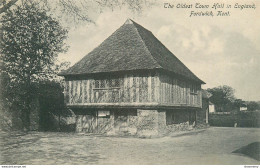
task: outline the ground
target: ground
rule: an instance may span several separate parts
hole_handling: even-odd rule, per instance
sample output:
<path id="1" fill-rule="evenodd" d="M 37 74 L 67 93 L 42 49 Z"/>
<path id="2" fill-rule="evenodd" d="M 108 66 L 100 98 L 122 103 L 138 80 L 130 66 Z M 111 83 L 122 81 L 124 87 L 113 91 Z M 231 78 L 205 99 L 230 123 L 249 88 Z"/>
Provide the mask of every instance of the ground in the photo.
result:
<path id="1" fill-rule="evenodd" d="M 17 164 L 21 165 L 42 164 L 239 164 L 246 165 L 250 164 L 259 165 L 260 161 L 239 153 L 231 153 L 240 149 L 244 149 L 247 145 L 260 141 L 260 128 L 243 128 L 211 127 L 207 129 L 188 132 L 184 134 L 180 133 L 165 137 L 152 139 L 144 139 L 129 137 L 109 137 L 93 135 L 88 135 L 72 133 L 55 133 L 33 132 L 28 134 L 10 133 L 6 133 L 0 132 L 1 136 L 0 147 L 0 164 Z"/>

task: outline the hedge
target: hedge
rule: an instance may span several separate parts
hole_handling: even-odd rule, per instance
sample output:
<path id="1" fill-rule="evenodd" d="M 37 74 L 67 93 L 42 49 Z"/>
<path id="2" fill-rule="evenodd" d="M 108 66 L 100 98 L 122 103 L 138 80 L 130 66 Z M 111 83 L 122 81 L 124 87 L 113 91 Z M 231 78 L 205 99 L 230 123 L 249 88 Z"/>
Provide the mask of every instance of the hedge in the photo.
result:
<path id="1" fill-rule="evenodd" d="M 260 112 L 247 112 L 245 113 L 226 114 L 209 114 L 209 123 L 211 126 L 226 127 L 234 127 L 235 125 L 235 123 L 237 123 L 237 127 L 260 127 Z"/>

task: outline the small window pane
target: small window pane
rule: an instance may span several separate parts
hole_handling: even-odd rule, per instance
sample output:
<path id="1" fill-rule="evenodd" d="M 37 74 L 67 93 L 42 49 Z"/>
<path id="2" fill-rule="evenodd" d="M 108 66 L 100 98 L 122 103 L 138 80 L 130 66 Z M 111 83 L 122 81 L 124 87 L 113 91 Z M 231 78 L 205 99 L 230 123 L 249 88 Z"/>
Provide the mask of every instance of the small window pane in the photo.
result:
<path id="1" fill-rule="evenodd" d="M 95 88 L 99 88 L 99 80 L 95 80 Z"/>
<path id="2" fill-rule="evenodd" d="M 120 87 L 120 83 L 119 79 L 115 79 L 115 87 Z"/>
<path id="3" fill-rule="evenodd" d="M 105 88 L 105 80 L 101 80 L 100 87 L 101 88 Z"/>

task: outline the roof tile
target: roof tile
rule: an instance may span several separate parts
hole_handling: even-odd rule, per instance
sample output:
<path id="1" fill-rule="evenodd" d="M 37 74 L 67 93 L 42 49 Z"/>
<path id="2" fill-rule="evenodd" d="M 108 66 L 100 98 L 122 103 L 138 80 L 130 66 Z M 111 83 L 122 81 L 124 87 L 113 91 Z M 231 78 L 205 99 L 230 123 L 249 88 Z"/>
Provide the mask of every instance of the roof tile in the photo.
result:
<path id="1" fill-rule="evenodd" d="M 132 20 L 128 19 L 125 23 L 110 36 L 105 40 L 96 48 L 84 57 L 78 62 L 74 65 L 65 71 L 62 72 L 58 75 L 64 76 L 71 75 L 88 74 L 104 72 L 111 72 L 131 70 L 158 69 L 163 69 L 185 77 L 196 81 L 201 83 L 205 83 L 195 75 L 174 55 L 170 51 L 148 30 L 143 27 Z"/>

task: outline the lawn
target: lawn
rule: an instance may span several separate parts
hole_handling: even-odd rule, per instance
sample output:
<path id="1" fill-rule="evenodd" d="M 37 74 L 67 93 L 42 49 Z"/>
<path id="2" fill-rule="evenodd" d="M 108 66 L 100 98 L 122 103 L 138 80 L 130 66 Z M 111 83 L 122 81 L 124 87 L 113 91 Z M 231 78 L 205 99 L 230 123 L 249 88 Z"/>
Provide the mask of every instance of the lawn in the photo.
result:
<path id="1" fill-rule="evenodd" d="M 74 133 L 32 132 L 28 134 L 17 133 L 8 133 L 0 132 L 1 139 L 0 144 L 0 164 L 17 164 L 21 165 L 42 164 L 131 164 L 240 164 L 244 165 L 253 164 L 259 164 L 257 157 L 253 157 L 249 154 L 241 152 L 245 150 L 246 146 L 250 146 L 250 144 L 259 144 L 260 132 L 260 128 L 244 128 L 212 127 L 205 130 L 169 136 L 161 138 L 149 139 L 144 139 L 129 137 L 110 137 L 78 134 Z M 251 151 L 259 156 L 259 149 L 253 148 L 257 150 Z"/>

